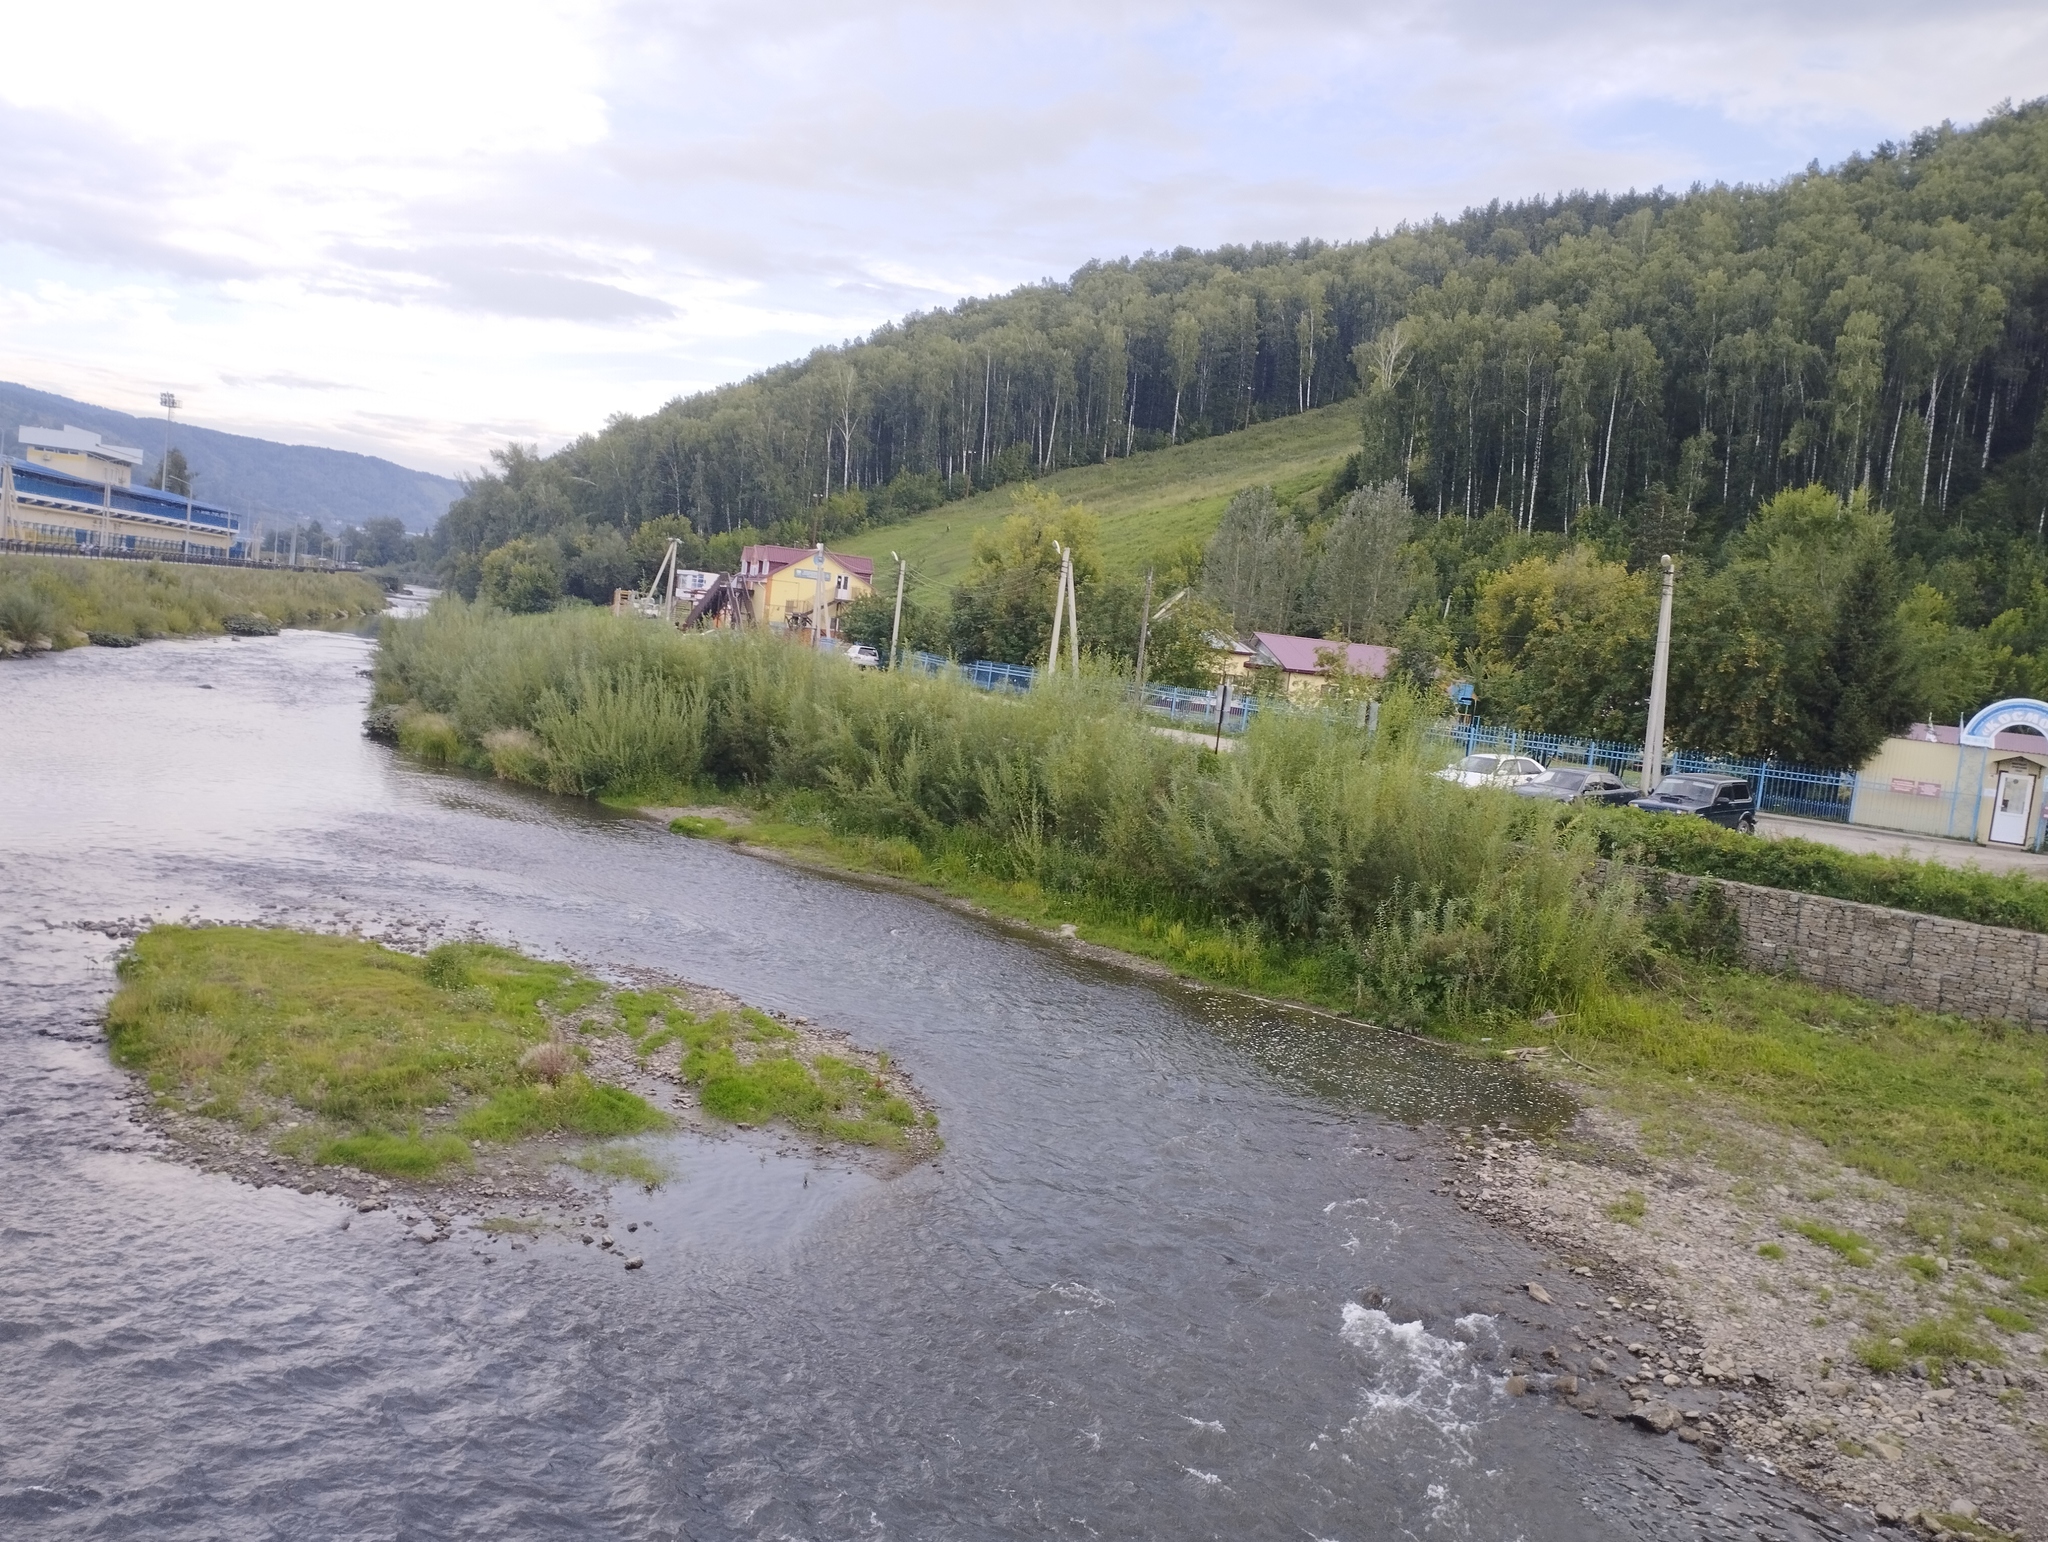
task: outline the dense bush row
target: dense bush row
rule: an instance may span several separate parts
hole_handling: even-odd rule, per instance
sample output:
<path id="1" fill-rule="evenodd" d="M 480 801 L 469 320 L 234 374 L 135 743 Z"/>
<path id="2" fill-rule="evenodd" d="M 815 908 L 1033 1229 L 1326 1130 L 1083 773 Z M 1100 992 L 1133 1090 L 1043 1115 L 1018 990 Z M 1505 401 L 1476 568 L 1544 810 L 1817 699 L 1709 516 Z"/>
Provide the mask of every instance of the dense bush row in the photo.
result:
<path id="1" fill-rule="evenodd" d="M 1557 1006 L 1592 994 L 1641 953 L 1643 938 L 1626 880 L 1596 878 L 1594 842 L 1509 799 L 1475 798 L 1428 775 L 1416 710 L 1397 699 L 1386 704 L 1377 738 L 1311 717 L 1276 713 L 1259 720 L 1237 754 L 1219 758 L 1151 730 L 1110 682 L 1064 682 L 1018 697 L 985 694 L 949 681 L 869 672 L 762 637 L 680 635 L 591 611 L 510 617 L 446 600 L 422 620 L 386 623 L 377 690 L 388 725 L 411 752 L 573 794 L 670 795 L 704 782 L 797 800 L 838 831 L 892 839 L 996 877 L 1116 906 L 1121 914 L 1228 927 L 1248 956 L 1276 948 L 1322 975 L 1324 985 L 1393 1015 Z"/>
<path id="2" fill-rule="evenodd" d="M 2048 933 L 2048 883 L 2019 874 L 1960 869 L 1933 862 L 1850 852 L 1805 839 L 1757 839 L 1695 819 L 1645 814 L 1631 809 L 1605 809 L 1580 816 L 1595 832 L 1600 852 L 1646 866 L 1828 896 L 1984 924 Z"/>

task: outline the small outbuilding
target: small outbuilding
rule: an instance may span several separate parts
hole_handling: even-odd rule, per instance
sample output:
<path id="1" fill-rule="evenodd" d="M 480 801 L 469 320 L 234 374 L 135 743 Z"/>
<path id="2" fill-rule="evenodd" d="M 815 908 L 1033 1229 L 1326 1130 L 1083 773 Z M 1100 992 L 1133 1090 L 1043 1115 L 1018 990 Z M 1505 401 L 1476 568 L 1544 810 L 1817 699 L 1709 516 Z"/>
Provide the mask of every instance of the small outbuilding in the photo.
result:
<path id="1" fill-rule="evenodd" d="M 2021 697 L 1990 704 L 1959 725 L 1914 724 L 1905 735 L 1889 738 L 1856 775 L 1850 823 L 1998 845 L 2040 849 L 2043 835 L 2043 783 L 2048 780 L 2048 703 Z"/>

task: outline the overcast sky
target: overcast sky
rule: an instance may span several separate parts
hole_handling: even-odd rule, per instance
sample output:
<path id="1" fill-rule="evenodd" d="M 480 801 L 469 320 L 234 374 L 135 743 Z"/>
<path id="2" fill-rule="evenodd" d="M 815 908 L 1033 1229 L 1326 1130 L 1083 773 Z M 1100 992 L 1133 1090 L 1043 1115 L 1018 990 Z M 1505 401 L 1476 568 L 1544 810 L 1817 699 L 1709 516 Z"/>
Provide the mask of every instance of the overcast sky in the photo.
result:
<path id="1" fill-rule="evenodd" d="M 865 331 L 886 318 L 1070 271 L 1091 258 L 1258 239 L 1348 239 L 1499 196 L 1775 178 L 1932 123 L 2048 93 L 2048 4 L 1967 0 L 1748 0 L 1549 3 L 1545 0 L 1025 4 L 608 3 L 604 0 L 364 0 L 333 6 L 67 3 L 7 9 L 0 94 L 0 377 L 144 414 L 174 388 L 197 422 L 364 451 L 447 473 L 474 466 L 510 437 L 552 448 L 579 431 Z"/>

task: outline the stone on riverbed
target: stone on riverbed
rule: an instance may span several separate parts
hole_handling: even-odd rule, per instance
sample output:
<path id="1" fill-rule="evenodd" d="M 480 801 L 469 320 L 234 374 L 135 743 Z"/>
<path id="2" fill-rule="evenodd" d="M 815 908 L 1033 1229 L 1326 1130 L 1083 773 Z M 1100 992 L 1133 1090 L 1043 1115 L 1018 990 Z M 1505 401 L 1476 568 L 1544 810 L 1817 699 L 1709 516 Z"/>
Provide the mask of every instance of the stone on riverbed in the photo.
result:
<path id="1" fill-rule="evenodd" d="M 1645 1401 L 1633 1411 L 1632 1417 L 1637 1424 L 1658 1434 L 1668 1433 L 1683 1422 L 1683 1415 L 1676 1407 L 1660 1399 Z"/>

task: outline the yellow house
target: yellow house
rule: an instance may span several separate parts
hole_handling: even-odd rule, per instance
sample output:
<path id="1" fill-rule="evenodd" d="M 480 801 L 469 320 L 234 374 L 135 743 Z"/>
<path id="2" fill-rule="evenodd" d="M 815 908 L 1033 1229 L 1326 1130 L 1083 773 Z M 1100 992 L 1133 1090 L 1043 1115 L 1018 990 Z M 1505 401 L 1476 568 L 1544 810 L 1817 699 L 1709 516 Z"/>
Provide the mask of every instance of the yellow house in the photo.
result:
<path id="1" fill-rule="evenodd" d="M 755 623 L 780 632 L 811 633 L 815 616 L 817 633 L 826 636 L 837 635 L 844 611 L 853 601 L 872 592 L 873 559 L 829 552 L 821 545 L 810 549 L 768 545 L 744 547 L 739 581 L 748 594 Z"/>
<path id="2" fill-rule="evenodd" d="M 1963 725 L 1915 724 L 1905 735 L 1887 739 L 1856 775 L 1850 823 L 1998 845 L 2032 847 L 2041 845 L 2044 783 L 2048 783 L 2048 703 L 2017 699 L 1992 704 Z"/>
<path id="3" fill-rule="evenodd" d="M 103 443 L 99 434 L 69 424 L 60 430 L 20 426 L 16 436 L 26 460 L 106 485 L 125 487 L 131 485 L 133 468 L 140 464 L 145 456 L 140 449 Z"/>

